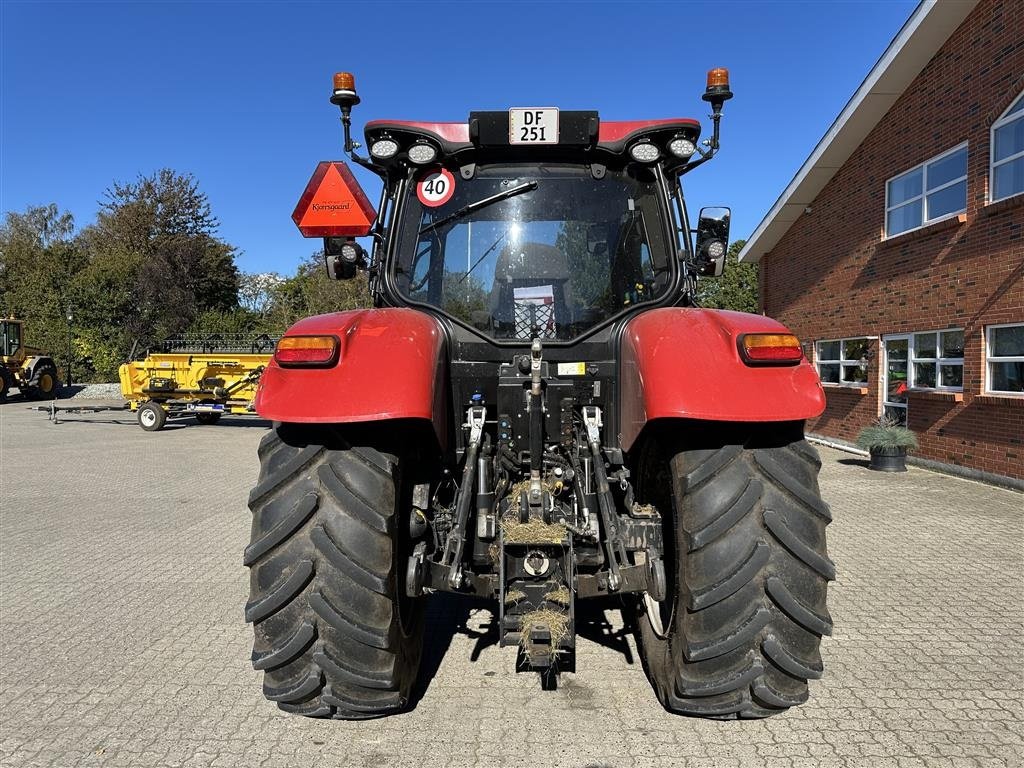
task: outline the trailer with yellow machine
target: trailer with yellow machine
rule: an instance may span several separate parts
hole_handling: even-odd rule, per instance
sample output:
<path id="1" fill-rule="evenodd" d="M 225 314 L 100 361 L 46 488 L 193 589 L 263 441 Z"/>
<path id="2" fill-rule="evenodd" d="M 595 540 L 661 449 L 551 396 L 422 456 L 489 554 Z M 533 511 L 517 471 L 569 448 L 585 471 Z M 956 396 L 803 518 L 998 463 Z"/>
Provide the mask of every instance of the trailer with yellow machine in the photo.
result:
<path id="1" fill-rule="evenodd" d="M 139 425 L 146 431 L 159 431 L 170 420 L 194 418 L 201 424 L 215 424 L 223 414 L 254 414 L 253 401 L 261 374 L 269 362 L 277 340 L 267 335 L 243 339 L 236 336 L 215 335 L 201 338 L 193 336 L 170 339 L 149 350 L 143 358 L 127 362 L 120 366 L 119 375 L 122 395 L 128 402 L 129 409 L 136 413 Z"/>

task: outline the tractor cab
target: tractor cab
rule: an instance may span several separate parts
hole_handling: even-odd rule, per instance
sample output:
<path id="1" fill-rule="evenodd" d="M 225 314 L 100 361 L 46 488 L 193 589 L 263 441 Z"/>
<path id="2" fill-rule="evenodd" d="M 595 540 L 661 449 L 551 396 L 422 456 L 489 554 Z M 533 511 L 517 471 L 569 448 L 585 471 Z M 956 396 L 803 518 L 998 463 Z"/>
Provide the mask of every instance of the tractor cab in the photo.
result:
<path id="1" fill-rule="evenodd" d="M 499 112 L 471 112 L 466 123 L 369 122 L 365 128 L 369 157 L 351 156 L 380 177 L 385 184 L 379 212 L 369 208 L 361 192 L 354 193 L 355 206 L 328 199 L 338 188 L 322 185 L 327 174 L 317 173 L 294 216 L 305 235 L 322 234 L 329 274 L 340 277 L 355 276 L 358 267 L 372 267 L 374 293 L 379 306 L 411 306 L 443 317 L 461 337 L 505 345 L 529 345 L 534 339 L 565 345 L 584 339 L 645 307 L 691 304 L 696 275 L 721 273 L 728 236 L 728 211 L 699 225 L 697 248 L 693 248 L 679 177 L 715 154 L 719 134 L 699 145 L 700 123 L 688 118 L 625 122 L 602 122 L 597 112 L 515 108 Z M 350 236 L 358 230 L 347 225 L 354 215 L 375 221 L 361 233 L 375 236 L 373 256 L 368 260 Z M 716 114 L 732 93 L 720 83 Z M 336 174 L 351 190 L 354 180 L 343 166 Z M 346 131 L 348 150 L 356 146 Z"/>

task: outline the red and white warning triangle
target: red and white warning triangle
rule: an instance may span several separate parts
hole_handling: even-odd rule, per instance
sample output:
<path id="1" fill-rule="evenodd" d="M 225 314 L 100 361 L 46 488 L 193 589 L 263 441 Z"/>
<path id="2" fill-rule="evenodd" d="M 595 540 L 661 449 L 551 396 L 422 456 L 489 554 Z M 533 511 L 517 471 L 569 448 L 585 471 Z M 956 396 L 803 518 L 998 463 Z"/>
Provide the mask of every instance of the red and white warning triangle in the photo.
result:
<path id="1" fill-rule="evenodd" d="M 304 237 L 358 237 L 368 235 L 377 213 L 345 163 L 341 161 L 322 161 L 318 165 L 292 215 L 293 220 Z"/>

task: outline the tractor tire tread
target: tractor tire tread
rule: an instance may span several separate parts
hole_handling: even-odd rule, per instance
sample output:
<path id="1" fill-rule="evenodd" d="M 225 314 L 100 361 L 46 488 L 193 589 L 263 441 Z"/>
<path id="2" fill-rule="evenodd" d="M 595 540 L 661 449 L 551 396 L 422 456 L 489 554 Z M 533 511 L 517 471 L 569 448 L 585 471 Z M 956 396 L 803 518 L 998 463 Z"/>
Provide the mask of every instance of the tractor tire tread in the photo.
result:
<path id="1" fill-rule="evenodd" d="M 836 575 L 834 563 L 828 558 L 820 554 L 809 544 L 803 541 L 798 534 L 789 527 L 783 517 L 776 510 L 764 510 L 764 517 L 765 525 L 775 538 L 795 557 L 828 581 L 833 581 Z"/>
<path id="2" fill-rule="evenodd" d="M 759 481 L 752 479 L 726 508 L 722 513 L 698 530 L 691 534 L 689 551 L 693 552 L 709 544 L 730 529 L 752 510 L 761 496 L 762 486 Z"/>
<path id="3" fill-rule="evenodd" d="M 294 633 L 279 645 L 259 654 L 254 652 L 252 658 L 252 665 L 254 669 L 260 671 L 275 668 L 291 661 L 307 649 L 316 638 L 316 627 L 312 623 L 304 621 L 298 627 Z"/>
<path id="4" fill-rule="evenodd" d="M 323 452 L 323 447 L 316 445 L 310 445 L 287 457 L 283 465 L 275 467 L 272 471 L 261 477 L 255 488 L 251 492 L 249 498 L 250 509 L 266 496 L 277 490 L 280 486 L 296 477 L 301 470 Z"/>
<path id="5" fill-rule="evenodd" d="M 804 605 L 787 587 L 785 583 L 777 577 L 773 576 L 766 580 L 765 588 L 768 594 L 779 608 L 792 620 L 800 625 L 809 632 L 819 635 L 831 635 L 833 626 L 831 618 L 827 613 L 821 614 Z"/>
<path id="6" fill-rule="evenodd" d="M 254 623 L 262 621 L 279 610 L 298 596 L 313 577 L 314 565 L 311 560 L 300 560 L 291 571 L 288 576 L 284 577 L 258 597 L 251 600 L 245 606 L 245 617 L 247 622 Z"/>
<path id="7" fill-rule="evenodd" d="M 314 659 L 321 668 L 332 673 L 336 678 L 349 683 L 372 689 L 387 690 L 394 690 L 395 682 L 392 676 L 367 669 L 362 669 L 353 664 L 341 660 L 330 655 L 324 651 L 319 651 L 314 654 Z"/>
<path id="8" fill-rule="evenodd" d="M 690 596 L 690 609 L 699 610 L 719 602 L 734 594 L 753 579 L 767 563 L 770 557 L 770 548 L 763 540 L 757 540 L 748 557 L 725 577 L 712 584 L 702 587 L 693 587 Z"/>
<path id="9" fill-rule="evenodd" d="M 765 656 L 781 669 L 796 678 L 811 679 L 821 679 L 823 672 L 823 668 L 820 657 L 812 661 L 798 658 L 781 642 L 772 634 L 768 634 L 761 646 Z"/>
<path id="10" fill-rule="evenodd" d="M 754 457 L 757 464 L 766 475 L 777 484 L 780 489 L 797 499 L 809 509 L 827 522 L 831 522 L 832 518 L 829 506 L 815 493 L 811 493 L 798 479 L 791 474 L 777 461 L 770 456 L 762 453 L 755 453 Z"/>
<path id="11" fill-rule="evenodd" d="M 248 566 L 290 537 L 297 529 L 301 527 L 315 511 L 319 503 L 318 494 L 309 492 L 304 494 L 296 500 L 290 512 L 258 539 L 246 547 L 243 558 L 243 564 Z"/>
<path id="12" fill-rule="evenodd" d="M 380 515 L 374 510 L 371 502 L 367 500 L 367 491 L 356 488 L 346 482 L 349 478 L 340 478 L 333 467 L 325 464 L 320 466 L 318 470 L 318 476 L 324 490 L 329 493 L 338 504 L 345 505 L 347 513 L 371 530 L 387 536 L 389 532 L 387 518 Z"/>
<path id="13" fill-rule="evenodd" d="M 303 700 L 318 689 L 321 685 L 321 674 L 317 671 L 310 671 L 293 681 L 289 681 L 278 687 L 272 687 L 265 681 L 263 687 L 264 697 L 271 701 L 278 702 L 290 702 Z"/>
<path id="14" fill-rule="evenodd" d="M 750 662 L 747 666 L 736 673 L 728 673 L 716 679 L 693 681 L 680 677 L 677 683 L 677 688 L 680 694 L 690 697 L 703 697 L 743 690 L 763 673 L 763 668 L 760 662 L 755 660 Z"/>
<path id="15" fill-rule="evenodd" d="M 828 582 L 835 578 L 835 567 L 825 551 L 825 527 L 831 518 L 826 504 L 819 497 L 817 479 L 820 463 L 816 450 L 804 440 L 764 445 L 752 439 L 748 444 L 695 449 L 683 445 L 666 455 L 672 488 L 679 570 L 676 603 L 667 639 L 656 635 L 645 618 L 640 627 L 640 646 L 645 664 L 661 703 L 673 713 L 717 719 L 760 718 L 776 715 L 807 700 L 809 680 L 823 676 L 819 650 L 821 637 L 831 633 L 832 623 L 824 602 Z"/>
<path id="16" fill-rule="evenodd" d="M 399 459 L 374 447 L 349 444 L 355 434 L 336 428 L 299 429 L 294 425 L 281 425 L 269 433 L 260 443 L 261 474 L 249 498 L 253 517 L 252 538 L 243 558 L 250 569 L 250 600 L 246 607 L 246 620 L 254 624 L 253 668 L 263 671 L 265 696 L 284 711 L 312 717 L 363 719 L 397 712 L 407 706 L 416 677 L 422 643 L 421 607 L 413 604 L 408 625 L 398 607 L 399 564 L 395 539 L 402 469 Z M 360 439 L 371 440 L 363 430 Z"/>
<path id="17" fill-rule="evenodd" d="M 702 484 L 721 473 L 729 464 L 741 456 L 743 452 L 742 446 L 727 446 L 708 453 L 683 479 L 684 488 L 686 492 L 693 493 Z"/>
<path id="18" fill-rule="evenodd" d="M 341 542 L 335 539 L 325 525 L 319 525 L 314 528 L 310 534 L 312 542 L 318 551 L 336 568 L 358 584 L 381 595 L 386 595 L 388 588 L 387 580 L 376 574 L 370 569 L 363 566 L 355 559 L 356 555 L 348 550 Z"/>

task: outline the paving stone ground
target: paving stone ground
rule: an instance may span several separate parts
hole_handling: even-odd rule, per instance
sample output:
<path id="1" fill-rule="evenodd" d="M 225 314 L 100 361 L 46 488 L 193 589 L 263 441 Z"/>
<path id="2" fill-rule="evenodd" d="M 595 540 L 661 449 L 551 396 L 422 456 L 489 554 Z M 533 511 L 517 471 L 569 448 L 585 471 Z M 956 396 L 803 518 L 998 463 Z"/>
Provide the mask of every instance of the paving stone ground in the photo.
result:
<path id="1" fill-rule="evenodd" d="M 431 607 L 425 667 L 431 675 L 413 712 L 362 724 L 288 717 L 262 698 L 259 675 L 249 666 L 250 629 L 242 620 L 248 580 L 240 559 L 250 531 L 245 499 L 256 474 L 255 448 L 266 424 L 254 420 L 226 419 L 218 426 L 176 425 L 160 433 L 143 433 L 128 414 L 77 415 L 58 425 L 14 402 L 0 406 L 0 766 L 422 766 L 780 766 L 859 766 L 908 768 L 1019 765 L 1024 759 L 1022 618 L 1024 614 L 1024 495 L 912 468 L 907 474 L 871 473 L 857 457 L 823 449 L 822 488 L 835 514 L 828 545 L 839 572 L 828 596 L 837 631 L 823 643 L 826 677 L 813 683 L 809 703 L 765 722 L 711 722 L 671 716 L 658 706 L 615 604 L 585 614 L 575 675 L 567 675 L 559 691 L 542 692 L 535 676 L 515 673 L 513 651 L 496 647 L 489 609 L 450 598 L 437 599 Z"/>

